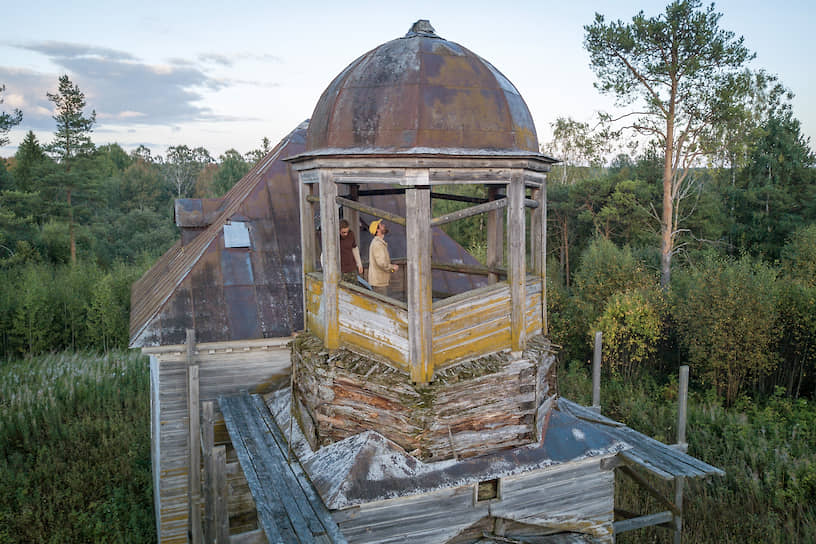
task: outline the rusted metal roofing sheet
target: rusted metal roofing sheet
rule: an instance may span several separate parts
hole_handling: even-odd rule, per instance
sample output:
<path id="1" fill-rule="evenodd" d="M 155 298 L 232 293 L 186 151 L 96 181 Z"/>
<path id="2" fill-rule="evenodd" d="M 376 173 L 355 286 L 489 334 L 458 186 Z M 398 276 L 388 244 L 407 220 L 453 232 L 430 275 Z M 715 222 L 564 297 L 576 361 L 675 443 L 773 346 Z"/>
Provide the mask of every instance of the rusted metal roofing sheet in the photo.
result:
<path id="1" fill-rule="evenodd" d="M 192 227 L 193 236 L 185 237 L 164 254 L 157 262 L 132 288 L 130 333 L 131 347 L 177 344 L 185 342 L 185 328 L 195 328 L 199 342 L 287 336 L 302 327 L 302 310 L 300 244 L 299 229 L 291 227 L 298 224 L 298 181 L 282 158 L 304 151 L 307 123 L 303 123 L 287 136 L 220 200 L 182 201 L 176 205 L 176 219 L 180 226 Z M 224 242 L 224 225 L 230 222 L 244 222 L 249 232 L 251 247 L 226 248 Z"/>
<path id="2" fill-rule="evenodd" d="M 343 149 L 400 150 L 421 148 L 427 150 L 493 150 L 539 152 L 536 130 L 528 108 L 515 86 L 491 64 L 462 46 L 439 37 L 427 21 L 418 21 L 404 37 L 383 44 L 358 58 L 337 76 L 325 90 L 313 112 L 307 143 L 308 153 L 323 149 Z"/>
<path id="3" fill-rule="evenodd" d="M 664 479 L 672 479 L 679 476 L 688 477 L 704 477 L 712 475 L 724 476 L 724 471 L 632 429 L 621 423 L 601 415 L 590 409 L 561 397 L 558 402 L 559 410 L 570 414 L 591 424 L 595 427 L 618 439 L 631 445 L 631 449 L 620 453 L 623 457 L 639 465 L 648 471 Z"/>

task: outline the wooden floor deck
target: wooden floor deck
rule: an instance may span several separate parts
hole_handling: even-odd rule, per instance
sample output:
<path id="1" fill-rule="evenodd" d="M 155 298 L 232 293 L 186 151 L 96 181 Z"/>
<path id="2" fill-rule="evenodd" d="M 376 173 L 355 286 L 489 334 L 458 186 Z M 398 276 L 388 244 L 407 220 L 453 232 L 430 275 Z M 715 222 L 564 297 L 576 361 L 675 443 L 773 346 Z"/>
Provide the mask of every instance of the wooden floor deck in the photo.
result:
<path id="1" fill-rule="evenodd" d="M 219 398 L 219 404 L 234 447 L 255 501 L 259 520 L 269 542 L 286 544 L 297 543 L 346 544 L 346 540 L 300 465 L 294 457 L 289 461 L 287 441 L 259 395 L 244 394 Z"/>

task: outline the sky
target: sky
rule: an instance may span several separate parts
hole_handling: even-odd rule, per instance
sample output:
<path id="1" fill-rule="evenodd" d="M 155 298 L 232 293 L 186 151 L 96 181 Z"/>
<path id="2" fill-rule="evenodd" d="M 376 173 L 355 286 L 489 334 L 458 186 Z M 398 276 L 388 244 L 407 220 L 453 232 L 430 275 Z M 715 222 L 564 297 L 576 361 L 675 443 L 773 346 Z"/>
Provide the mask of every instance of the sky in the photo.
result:
<path id="1" fill-rule="evenodd" d="M 92 138 L 97 145 L 117 143 L 128 151 L 145 144 L 156 155 L 165 155 L 169 145 L 205 146 L 215 158 L 232 148 L 244 153 L 260 147 L 264 136 L 274 145 L 310 115 L 324 89 L 351 61 L 380 44 L 405 35 L 414 21 L 428 18 L 439 36 L 465 46 L 491 63 L 515 84 L 530 109 L 542 144 L 551 138 L 551 123 L 561 116 L 591 123 L 596 112 L 612 110 L 613 98 L 597 93 L 584 44 L 584 29 L 599 11 L 609 20 L 628 20 L 640 10 L 650 17 L 663 12 L 667 1 L 639 0 L 503 1 L 390 1 L 280 2 L 143 0 L 139 2 L 10 0 L 0 5 L 0 84 L 6 86 L 0 111 L 22 110 L 23 122 L 9 133 L 10 143 L 0 148 L 0 156 L 10 157 L 30 129 L 44 145 L 54 139 L 53 105 L 46 96 L 57 91 L 59 77 L 65 73 L 84 92 L 88 111 L 97 112 Z M 714 3 L 721 14 L 720 27 L 745 37 L 745 45 L 757 55 L 748 67 L 774 73 L 795 95 L 792 108 L 813 148 L 816 137 L 816 67 L 812 51 L 816 14 L 807 0 L 722 0 Z"/>

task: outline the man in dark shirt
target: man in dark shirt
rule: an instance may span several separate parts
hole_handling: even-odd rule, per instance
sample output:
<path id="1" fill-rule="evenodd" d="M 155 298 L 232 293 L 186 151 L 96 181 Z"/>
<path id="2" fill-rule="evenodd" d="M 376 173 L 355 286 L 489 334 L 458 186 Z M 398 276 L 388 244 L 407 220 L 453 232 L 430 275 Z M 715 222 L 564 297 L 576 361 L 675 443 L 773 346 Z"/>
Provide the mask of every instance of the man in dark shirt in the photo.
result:
<path id="1" fill-rule="evenodd" d="M 339 223 L 340 243 L 340 264 L 342 280 L 354 284 L 358 284 L 357 278 L 357 274 L 363 275 L 363 269 L 355 235 L 350 229 L 349 222 L 345 219 L 341 219 Z"/>

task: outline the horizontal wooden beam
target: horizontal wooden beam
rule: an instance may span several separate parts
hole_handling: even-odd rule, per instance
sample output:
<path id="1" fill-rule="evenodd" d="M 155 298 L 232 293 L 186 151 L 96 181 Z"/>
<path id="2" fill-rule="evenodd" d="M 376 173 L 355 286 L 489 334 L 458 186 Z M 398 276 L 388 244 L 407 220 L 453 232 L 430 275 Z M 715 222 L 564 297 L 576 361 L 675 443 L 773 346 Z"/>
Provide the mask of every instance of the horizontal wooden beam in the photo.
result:
<path id="1" fill-rule="evenodd" d="M 499 275 L 506 275 L 507 273 L 506 269 L 496 267 L 476 266 L 455 264 L 437 263 L 432 263 L 432 269 L 478 275 L 487 275 L 491 273 Z"/>
<path id="2" fill-rule="evenodd" d="M 470 207 L 447 214 L 437 217 L 431 220 L 431 227 L 438 226 L 468 217 L 507 207 L 507 201 L 505 197 L 501 199 L 492 201 Z"/>
<path id="3" fill-rule="evenodd" d="M 673 517 L 672 513 L 668 511 L 638 517 L 615 522 L 613 524 L 613 530 L 615 535 L 625 532 L 652 526 L 663 526 L 666 528 L 672 528 L 665 525 L 672 521 Z"/>
<path id="4" fill-rule="evenodd" d="M 468 196 L 445 193 L 431 192 L 431 198 L 434 199 L 447 200 L 465 202 L 479 204 L 483 203 L 488 202 L 488 199 L 479 197 L 472 197 Z"/>
<path id="5" fill-rule="evenodd" d="M 384 210 L 370 206 L 338 196 L 334 199 L 338 204 L 385 220 L 388 222 L 405 226 L 406 222 L 405 218 Z"/>

